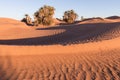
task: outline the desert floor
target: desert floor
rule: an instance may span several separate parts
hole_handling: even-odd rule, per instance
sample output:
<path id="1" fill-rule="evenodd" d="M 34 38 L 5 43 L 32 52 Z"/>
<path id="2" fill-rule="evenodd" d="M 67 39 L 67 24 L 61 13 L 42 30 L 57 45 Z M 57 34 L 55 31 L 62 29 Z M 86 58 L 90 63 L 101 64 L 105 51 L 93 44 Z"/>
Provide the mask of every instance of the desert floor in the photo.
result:
<path id="1" fill-rule="evenodd" d="M 96 22 L 94 19 L 92 23 L 85 22 L 68 25 L 53 26 L 45 28 L 43 27 L 29 27 L 25 25 L 25 24 L 15 20 L 5 18 L 1 18 L 0 21 L 0 80 L 120 80 L 120 26 L 120 22 L 113 20 L 105 20 L 100 23 L 100 21 Z"/>

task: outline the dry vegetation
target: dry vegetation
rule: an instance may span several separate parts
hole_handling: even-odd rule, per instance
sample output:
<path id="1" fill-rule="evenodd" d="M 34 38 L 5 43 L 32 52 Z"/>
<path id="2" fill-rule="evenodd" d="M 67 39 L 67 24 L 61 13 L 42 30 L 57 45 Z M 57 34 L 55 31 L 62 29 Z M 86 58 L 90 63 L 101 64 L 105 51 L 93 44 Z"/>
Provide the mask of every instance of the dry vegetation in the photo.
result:
<path id="1" fill-rule="evenodd" d="M 120 80 L 120 44 L 119 46 L 120 40 L 120 24 L 117 19 L 116 21 L 110 20 L 109 24 L 106 20 L 103 21 L 107 23 L 96 23 L 94 19 L 93 22 L 95 23 L 89 23 L 69 25 L 64 26 L 60 26 L 45 28 L 31 28 L 26 27 L 26 25 L 22 23 L 19 23 L 19 21 L 7 19 L 3 19 L 1 19 L 6 21 L 7 20 L 7 24 L 3 22 L 0 19 L 0 74 L 0 80 Z M 62 46 L 62 45 L 66 45 L 67 46 Z M 16 33 L 19 32 L 19 34 Z"/>

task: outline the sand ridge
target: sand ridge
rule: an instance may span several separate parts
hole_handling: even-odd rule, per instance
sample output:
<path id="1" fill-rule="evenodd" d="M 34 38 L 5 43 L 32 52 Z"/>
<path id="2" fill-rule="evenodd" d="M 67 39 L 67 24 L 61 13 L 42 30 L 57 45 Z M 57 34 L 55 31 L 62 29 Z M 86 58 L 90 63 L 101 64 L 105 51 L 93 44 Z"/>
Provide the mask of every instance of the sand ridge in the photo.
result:
<path id="1" fill-rule="evenodd" d="M 0 33 L 1 37 L 0 44 L 7 45 L 22 45 L 20 46 L 25 45 L 54 45 L 58 44 L 63 45 L 68 45 L 75 44 L 86 43 L 90 42 L 106 40 L 113 39 L 120 36 L 120 26 L 119 22 L 114 22 L 116 23 L 101 23 L 85 24 L 77 24 L 65 26 L 63 25 L 64 26 L 60 26 L 45 28 L 32 28 L 28 30 L 28 29 L 21 30 L 19 29 L 13 29 L 13 28 L 11 29 L 15 31 L 10 31 L 9 29 L 9 33 L 5 32 L 7 33 Z M 15 34 L 15 33 L 19 33 L 20 34 Z"/>

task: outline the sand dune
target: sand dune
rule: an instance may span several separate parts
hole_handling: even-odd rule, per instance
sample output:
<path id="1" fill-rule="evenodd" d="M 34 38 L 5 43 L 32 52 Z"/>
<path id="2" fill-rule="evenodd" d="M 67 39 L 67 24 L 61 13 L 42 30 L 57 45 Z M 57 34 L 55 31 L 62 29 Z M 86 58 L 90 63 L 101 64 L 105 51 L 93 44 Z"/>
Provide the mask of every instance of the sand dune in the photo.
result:
<path id="1" fill-rule="evenodd" d="M 10 29 L 8 34 L 7 32 L 5 33 L 0 33 L 1 37 L 0 44 L 9 45 L 52 45 L 56 44 L 65 45 L 75 44 L 82 43 L 91 42 L 92 40 L 92 42 L 96 41 L 107 40 L 115 38 L 119 36 L 120 36 L 120 23 L 96 23 L 92 24 L 79 24 L 75 25 L 61 26 L 45 28 L 39 28 L 26 30 L 26 29 L 20 31 L 21 30 L 16 29 L 10 33 Z M 14 33 L 12 32 L 16 32 L 16 35 L 15 33 Z M 20 33 L 18 34 L 17 34 L 18 32 Z"/>
<path id="2" fill-rule="evenodd" d="M 120 16 L 108 16 L 110 17 L 106 17 L 106 19 L 112 19 L 117 20 L 115 19 L 120 19 Z"/>
<path id="3" fill-rule="evenodd" d="M 53 35 L 58 34 L 65 31 L 65 30 L 60 29 L 58 30 L 46 30 L 42 31 L 34 30 L 36 29 L 32 26 L 28 26 L 24 23 L 16 20 L 11 19 L 7 18 L 9 19 L 5 18 L 0 18 L 0 40 L 3 40 L 6 39 L 4 40 L 9 39 L 16 39 L 27 38 L 31 38 L 45 36 Z"/>
<path id="4" fill-rule="evenodd" d="M 1 27 L 0 25 L 0 31 L 4 31 L 2 32 L 4 33 L 0 32 L 0 80 L 120 80 L 120 44 L 119 46 L 120 40 L 120 23 L 118 22 L 110 23 L 92 23 L 78 24 L 65 26 L 61 26 L 45 28 L 32 28 L 25 25 L 20 28 L 16 27 L 19 26 L 17 25 L 13 27 L 14 23 L 6 24 L 0 23 L 3 27 Z M 2 28 L 5 26 L 7 27 L 4 29 Z M 6 28 L 9 27 L 9 29 Z M 20 25 L 22 24 L 21 22 Z"/>
<path id="5" fill-rule="evenodd" d="M 111 23 L 120 22 L 120 18 L 116 16 L 110 16 L 112 17 L 104 18 L 99 18 L 101 17 L 95 18 L 89 18 L 84 20 L 79 23 L 80 24 L 86 24 L 87 22 L 87 24 L 100 23 Z"/>

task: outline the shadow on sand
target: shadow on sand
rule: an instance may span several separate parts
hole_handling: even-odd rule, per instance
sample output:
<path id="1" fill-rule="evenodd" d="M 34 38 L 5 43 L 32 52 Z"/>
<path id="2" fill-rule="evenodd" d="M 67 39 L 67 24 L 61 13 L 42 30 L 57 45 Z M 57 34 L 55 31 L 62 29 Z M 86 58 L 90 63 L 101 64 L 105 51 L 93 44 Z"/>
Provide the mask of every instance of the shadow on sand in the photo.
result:
<path id="1" fill-rule="evenodd" d="M 95 23 L 93 24 L 81 24 L 69 25 L 61 26 L 46 28 L 42 29 L 44 28 L 38 28 L 35 30 L 49 30 L 64 29 L 65 31 L 65 32 L 58 34 L 50 36 L 40 37 L 28 38 L 20 39 L 4 40 L 0 40 L 0 44 L 3 45 L 52 45 L 56 44 L 65 45 L 71 44 L 84 43 L 91 41 L 97 41 L 101 40 L 97 38 L 100 37 L 102 37 L 100 36 L 105 37 L 101 39 L 103 40 L 104 39 L 110 39 L 114 37 L 107 37 L 101 36 L 104 34 L 105 34 L 105 33 L 117 28 L 120 28 L 120 23 Z"/>

